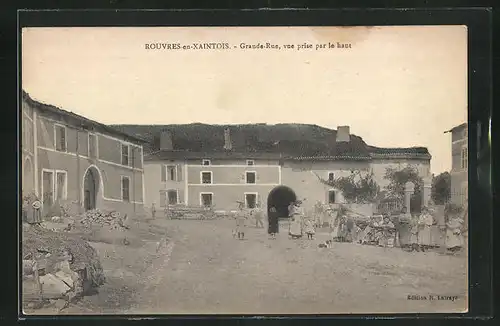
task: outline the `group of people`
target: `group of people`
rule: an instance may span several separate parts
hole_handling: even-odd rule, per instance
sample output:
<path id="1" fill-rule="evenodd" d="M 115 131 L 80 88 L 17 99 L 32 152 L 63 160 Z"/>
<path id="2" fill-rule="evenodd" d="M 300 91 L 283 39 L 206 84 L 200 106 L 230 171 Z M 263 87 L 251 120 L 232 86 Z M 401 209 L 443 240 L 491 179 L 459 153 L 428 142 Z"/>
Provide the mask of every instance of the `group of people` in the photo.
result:
<path id="1" fill-rule="evenodd" d="M 420 215 L 412 218 L 408 222 L 410 231 L 409 240 L 405 245 L 410 251 L 420 251 L 424 252 L 436 245 L 432 238 L 432 226 L 435 225 L 435 209 L 427 207 L 424 207 Z M 452 253 L 461 250 L 464 245 L 463 228 L 464 220 L 458 215 L 455 214 L 450 216 L 446 219 L 445 224 L 439 227 L 440 232 L 444 235 L 445 244 L 448 251 Z M 399 235 L 401 239 L 401 231 Z"/>
<path id="2" fill-rule="evenodd" d="M 352 215 L 347 213 L 346 209 L 342 206 L 336 208 L 325 209 L 316 205 L 314 214 L 306 214 L 299 199 L 290 203 L 288 207 L 288 213 L 289 225 L 288 234 L 291 239 L 298 239 L 307 234 L 307 239 L 314 239 L 316 228 L 324 225 L 326 217 L 330 217 L 328 222 L 330 229 L 332 241 L 343 242 L 353 242 L 361 244 L 370 244 L 385 247 L 394 247 L 397 241 L 402 248 L 412 251 L 426 251 L 436 245 L 432 238 L 431 229 L 435 222 L 435 210 L 431 207 L 423 207 L 421 214 L 406 221 L 398 218 L 392 219 L 387 215 L 377 215 L 371 218 L 363 229 L 357 224 Z M 456 252 L 464 246 L 462 231 L 464 222 L 459 216 L 453 215 L 448 218 L 442 230 L 445 235 L 446 246 L 450 252 Z M 239 208 L 236 218 L 236 228 L 234 234 L 239 239 L 245 238 L 245 229 L 248 217 L 255 218 L 255 228 L 264 228 L 263 222 L 265 215 L 259 204 L 249 211 L 245 210 L 243 202 L 238 202 Z M 279 232 L 279 217 L 275 207 L 271 207 L 268 216 L 268 233 L 273 240 Z"/>
<path id="3" fill-rule="evenodd" d="M 313 220 L 307 217 L 302 207 L 302 201 L 298 200 L 290 203 L 288 207 L 288 217 L 290 222 L 289 227 L 289 236 L 294 239 L 301 238 L 305 233 L 309 239 L 313 239 L 315 232 L 315 224 Z M 255 228 L 264 228 L 264 212 L 258 203 L 255 207 L 249 210 L 245 210 L 243 202 L 238 201 L 238 211 L 236 214 L 236 227 L 233 233 L 235 238 L 244 239 L 245 235 L 245 229 L 247 224 L 247 220 L 251 215 L 255 220 Z M 268 233 L 272 239 L 276 239 L 276 237 L 279 232 L 279 222 L 280 216 L 277 215 L 276 207 L 272 207 L 269 209 L 268 220 Z"/>

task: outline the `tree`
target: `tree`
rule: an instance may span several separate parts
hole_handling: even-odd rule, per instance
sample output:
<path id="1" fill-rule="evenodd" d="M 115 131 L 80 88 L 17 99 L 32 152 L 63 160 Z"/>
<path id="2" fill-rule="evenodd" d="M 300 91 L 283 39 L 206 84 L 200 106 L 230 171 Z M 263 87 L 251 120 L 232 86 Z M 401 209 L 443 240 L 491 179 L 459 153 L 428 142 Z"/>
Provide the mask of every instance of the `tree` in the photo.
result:
<path id="1" fill-rule="evenodd" d="M 448 172 L 444 172 L 433 178 L 432 183 L 431 195 L 432 199 L 435 203 L 439 205 L 443 205 L 447 203 L 451 196 L 451 177 Z"/>
<path id="2" fill-rule="evenodd" d="M 363 176 L 359 173 L 354 173 L 346 177 L 341 177 L 331 180 L 322 180 L 323 183 L 329 186 L 337 189 L 341 191 L 344 198 L 348 203 L 372 203 L 376 201 L 380 192 L 380 188 L 374 179 L 372 173 Z"/>
<path id="3" fill-rule="evenodd" d="M 417 169 L 411 166 L 408 166 L 402 169 L 387 168 L 384 178 L 390 182 L 386 187 L 388 197 L 393 198 L 404 204 L 405 186 L 407 182 L 412 182 L 415 186 L 413 195 L 411 196 L 410 205 L 410 211 L 415 212 L 419 212 L 421 208 L 422 200 L 423 179 L 420 176 Z"/>

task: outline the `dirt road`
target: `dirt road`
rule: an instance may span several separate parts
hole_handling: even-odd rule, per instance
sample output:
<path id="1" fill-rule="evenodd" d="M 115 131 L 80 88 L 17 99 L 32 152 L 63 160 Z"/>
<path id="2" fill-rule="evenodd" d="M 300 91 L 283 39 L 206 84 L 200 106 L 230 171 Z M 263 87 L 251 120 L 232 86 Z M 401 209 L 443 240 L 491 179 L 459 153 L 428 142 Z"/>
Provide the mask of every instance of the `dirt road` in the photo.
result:
<path id="1" fill-rule="evenodd" d="M 148 285 L 134 301 L 138 303 L 127 312 L 137 314 L 149 313 L 168 314 L 271 314 L 424 312 L 465 311 L 467 289 L 466 258 L 440 255 L 436 253 L 407 253 L 397 248 L 383 248 L 343 243 L 336 243 L 332 249 L 317 248 L 327 234 L 318 234 L 315 240 L 289 240 L 284 229 L 276 240 L 268 239 L 265 229 L 248 228 L 246 241 L 233 239 L 231 232 L 234 222 L 225 220 L 207 221 L 159 221 L 155 222 L 169 226 L 173 242 L 161 257 L 153 265 Z"/>

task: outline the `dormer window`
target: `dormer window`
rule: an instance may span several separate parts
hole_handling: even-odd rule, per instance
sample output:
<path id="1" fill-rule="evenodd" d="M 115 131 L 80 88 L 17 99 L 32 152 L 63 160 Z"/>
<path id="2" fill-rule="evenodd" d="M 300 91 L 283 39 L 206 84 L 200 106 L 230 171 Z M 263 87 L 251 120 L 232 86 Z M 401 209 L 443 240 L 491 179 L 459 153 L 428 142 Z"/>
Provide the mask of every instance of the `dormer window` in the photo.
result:
<path id="1" fill-rule="evenodd" d="M 203 159 L 202 161 L 202 165 L 204 166 L 208 166 L 211 165 L 211 161 L 208 159 Z"/>

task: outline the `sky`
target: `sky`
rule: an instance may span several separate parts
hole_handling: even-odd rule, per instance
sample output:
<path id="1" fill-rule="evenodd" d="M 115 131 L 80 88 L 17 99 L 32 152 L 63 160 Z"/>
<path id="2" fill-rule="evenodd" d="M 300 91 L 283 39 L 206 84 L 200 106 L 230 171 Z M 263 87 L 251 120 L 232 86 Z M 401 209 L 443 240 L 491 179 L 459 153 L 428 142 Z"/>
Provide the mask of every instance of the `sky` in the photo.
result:
<path id="1" fill-rule="evenodd" d="M 392 26 L 388 27 L 129 27 L 37 28 L 22 29 L 22 86 L 35 100 L 60 107 L 106 124 L 177 124 L 198 122 L 213 124 L 272 123 L 308 123 L 335 129 L 339 126 L 348 125 L 352 133 L 361 137 L 370 145 L 382 147 L 426 146 L 432 155 L 431 172 L 437 174 L 451 169 L 451 135 L 445 131 L 467 120 L 467 30 L 465 26 Z M 229 49 L 210 50 L 196 49 L 146 49 L 146 43 L 178 43 L 182 46 L 209 42 L 228 43 Z M 240 49 L 241 42 L 250 45 L 269 43 L 281 46 L 277 49 Z M 350 48 L 328 47 L 336 43 L 350 44 Z M 310 44 L 312 48 L 297 49 L 302 44 Z M 284 48 L 286 44 L 295 45 L 293 49 Z"/>

